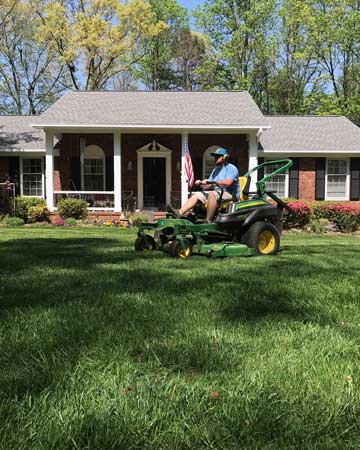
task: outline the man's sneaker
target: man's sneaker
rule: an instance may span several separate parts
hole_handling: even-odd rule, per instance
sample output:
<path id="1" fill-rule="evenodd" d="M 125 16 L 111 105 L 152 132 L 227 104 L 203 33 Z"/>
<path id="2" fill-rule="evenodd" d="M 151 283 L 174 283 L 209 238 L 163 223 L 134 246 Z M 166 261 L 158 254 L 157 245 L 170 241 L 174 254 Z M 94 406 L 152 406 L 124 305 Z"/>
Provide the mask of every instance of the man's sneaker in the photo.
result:
<path id="1" fill-rule="evenodd" d="M 168 204 L 166 210 L 167 208 L 167 212 L 171 213 L 174 217 L 178 218 L 182 217 L 181 216 L 178 209 L 174 208 L 171 204 Z"/>

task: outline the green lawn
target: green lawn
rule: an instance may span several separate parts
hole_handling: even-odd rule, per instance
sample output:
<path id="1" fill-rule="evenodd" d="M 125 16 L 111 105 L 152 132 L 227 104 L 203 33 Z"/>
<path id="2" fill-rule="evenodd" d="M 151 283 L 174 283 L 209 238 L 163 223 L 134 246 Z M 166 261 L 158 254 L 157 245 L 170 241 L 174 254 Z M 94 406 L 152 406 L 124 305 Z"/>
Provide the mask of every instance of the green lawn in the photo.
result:
<path id="1" fill-rule="evenodd" d="M 114 229 L 23 229 L 0 228 L 0 448 L 5 450 L 120 449 L 222 449 L 227 450 L 254 449 L 359 449 L 360 411 L 360 238 L 345 236 L 288 235 L 282 238 L 282 250 L 277 257 L 216 260 L 194 257 L 189 260 L 177 260 L 161 253 L 138 254 L 133 251 L 134 232 Z"/>

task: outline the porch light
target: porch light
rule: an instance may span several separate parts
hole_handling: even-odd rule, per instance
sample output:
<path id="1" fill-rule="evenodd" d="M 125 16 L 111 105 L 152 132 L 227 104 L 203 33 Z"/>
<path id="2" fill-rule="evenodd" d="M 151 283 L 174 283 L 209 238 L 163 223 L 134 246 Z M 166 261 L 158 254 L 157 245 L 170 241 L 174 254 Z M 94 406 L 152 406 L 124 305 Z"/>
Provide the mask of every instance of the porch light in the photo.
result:
<path id="1" fill-rule="evenodd" d="M 127 170 L 130 171 L 132 171 L 132 161 L 129 161 L 127 166 Z"/>
<path id="2" fill-rule="evenodd" d="M 177 172 L 178 171 L 182 170 L 181 169 L 181 164 L 179 160 L 176 165 Z"/>
<path id="3" fill-rule="evenodd" d="M 153 139 L 148 148 L 149 151 L 159 151 L 160 149 L 160 148 L 156 140 L 154 139 Z"/>

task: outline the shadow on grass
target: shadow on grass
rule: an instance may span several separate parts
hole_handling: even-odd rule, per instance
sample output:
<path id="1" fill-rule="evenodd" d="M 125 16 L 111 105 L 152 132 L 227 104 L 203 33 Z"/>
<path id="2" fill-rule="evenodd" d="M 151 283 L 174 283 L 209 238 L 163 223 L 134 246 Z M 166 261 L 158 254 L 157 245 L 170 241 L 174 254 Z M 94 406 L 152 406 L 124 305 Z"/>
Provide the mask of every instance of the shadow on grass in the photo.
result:
<path id="1" fill-rule="evenodd" d="M 95 349 L 105 358 L 127 358 L 147 362 L 154 358 L 162 366 L 178 372 L 206 372 L 226 369 L 226 360 L 206 336 L 192 337 L 188 344 L 168 345 L 166 340 L 173 338 L 176 331 L 184 335 L 189 310 L 216 323 L 267 322 L 283 317 L 300 322 L 314 318 L 323 326 L 335 319 L 322 309 L 314 305 L 317 293 L 313 291 L 298 291 L 291 284 L 302 280 L 307 286 L 314 275 L 321 275 L 324 279 L 341 276 L 341 265 L 334 265 L 333 257 L 323 255 L 324 245 L 307 247 L 305 256 L 290 247 L 285 257 L 214 261 L 205 259 L 182 261 L 171 259 L 161 253 L 141 254 L 133 252 L 131 235 L 122 241 L 110 238 L 16 239 L 0 244 L 1 267 L 0 310 L 0 323 L 9 339 L 4 343 L 0 361 L 3 370 L 0 380 L 1 390 L 7 395 L 20 396 L 30 392 L 36 394 L 62 380 L 65 374 L 71 373 L 83 355 Z M 345 261 L 352 261 L 358 249 L 339 245 L 337 250 Z M 346 265 L 346 274 L 350 277 L 357 276 L 358 265 Z M 292 266 L 292 258 L 298 259 Z M 304 303 L 304 292 L 308 295 Z M 217 279 L 218 270 L 222 275 Z M 212 309 L 206 312 L 207 305 Z"/>

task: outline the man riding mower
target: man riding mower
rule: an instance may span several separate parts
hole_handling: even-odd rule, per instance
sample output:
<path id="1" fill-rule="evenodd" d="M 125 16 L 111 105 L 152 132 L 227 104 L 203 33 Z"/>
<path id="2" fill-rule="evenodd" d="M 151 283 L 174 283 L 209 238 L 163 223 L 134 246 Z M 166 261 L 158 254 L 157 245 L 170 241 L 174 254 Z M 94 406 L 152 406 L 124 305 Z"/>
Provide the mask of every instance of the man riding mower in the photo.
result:
<path id="1" fill-rule="evenodd" d="M 140 251 L 158 249 L 168 253 L 172 256 L 186 258 L 192 254 L 204 255 L 210 257 L 269 255 L 275 255 L 279 250 L 282 221 L 284 210 L 290 211 L 289 207 L 271 191 L 266 190 L 266 182 L 272 177 L 285 172 L 292 166 L 291 159 L 268 161 L 256 166 L 239 179 L 240 193 L 238 202 L 231 200 L 223 202 L 224 187 L 214 180 L 208 183 L 216 186 L 220 193 L 215 217 L 212 223 L 207 223 L 206 219 L 196 207 L 192 213 L 186 216 L 177 217 L 177 214 L 169 213 L 166 219 L 161 219 L 154 223 L 141 223 L 138 230 L 138 236 L 135 243 L 135 249 Z M 256 192 L 249 192 L 251 176 L 255 171 L 261 170 L 267 166 L 278 167 L 256 183 Z M 145 231 L 154 231 L 154 236 L 145 233 Z"/>

